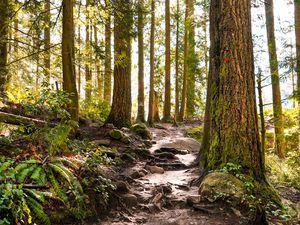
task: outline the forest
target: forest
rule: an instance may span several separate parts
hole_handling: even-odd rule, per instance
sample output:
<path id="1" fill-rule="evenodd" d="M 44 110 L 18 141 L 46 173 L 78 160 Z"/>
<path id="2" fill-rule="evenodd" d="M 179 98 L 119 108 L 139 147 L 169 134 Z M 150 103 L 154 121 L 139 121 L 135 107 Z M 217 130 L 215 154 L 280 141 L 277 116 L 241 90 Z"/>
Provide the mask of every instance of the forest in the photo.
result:
<path id="1" fill-rule="evenodd" d="M 300 225 L 300 0 L 86 0 L 0 0 L 0 225 L 56 225 L 60 224 L 109 225 L 247 225 Z"/>

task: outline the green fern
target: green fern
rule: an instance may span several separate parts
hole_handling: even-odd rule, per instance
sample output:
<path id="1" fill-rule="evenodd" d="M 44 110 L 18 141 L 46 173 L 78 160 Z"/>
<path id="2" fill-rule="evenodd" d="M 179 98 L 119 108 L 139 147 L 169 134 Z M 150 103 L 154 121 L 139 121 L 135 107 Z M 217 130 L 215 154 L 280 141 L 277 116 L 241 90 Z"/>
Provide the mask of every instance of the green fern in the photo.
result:
<path id="1" fill-rule="evenodd" d="M 36 169 L 38 165 L 34 164 L 28 164 L 29 166 L 21 171 L 20 172 L 17 176 L 17 181 L 21 183 L 24 182 L 25 179 L 32 174 L 32 172 Z"/>
<path id="2" fill-rule="evenodd" d="M 44 211 L 43 206 L 34 198 L 28 195 L 27 198 L 28 205 L 29 207 L 32 211 L 37 219 L 37 220 L 41 222 L 41 224 L 50 225 L 51 225 L 51 222 L 48 216 Z"/>

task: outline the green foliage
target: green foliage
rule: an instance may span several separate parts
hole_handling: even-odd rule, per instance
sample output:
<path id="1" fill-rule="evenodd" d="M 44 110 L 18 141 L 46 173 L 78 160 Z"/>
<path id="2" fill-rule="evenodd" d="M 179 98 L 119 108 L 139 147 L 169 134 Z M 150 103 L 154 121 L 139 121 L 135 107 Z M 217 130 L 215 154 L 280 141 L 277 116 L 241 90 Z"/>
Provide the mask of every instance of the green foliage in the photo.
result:
<path id="1" fill-rule="evenodd" d="M 188 136 L 197 140 L 200 142 L 202 141 L 203 133 L 203 126 L 199 126 L 197 127 L 189 128 L 187 131 Z"/>
<path id="2" fill-rule="evenodd" d="M 86 100 L 82 101 L 80 105 L 80 114 L 84 117 L 94 121 L 99 121 L 104 122 L 108 116 L 110 111 L 110 104 L 105 101 L 101 100 L 97 98 L 92 98 L 92 99 L 88 101 Z"/>

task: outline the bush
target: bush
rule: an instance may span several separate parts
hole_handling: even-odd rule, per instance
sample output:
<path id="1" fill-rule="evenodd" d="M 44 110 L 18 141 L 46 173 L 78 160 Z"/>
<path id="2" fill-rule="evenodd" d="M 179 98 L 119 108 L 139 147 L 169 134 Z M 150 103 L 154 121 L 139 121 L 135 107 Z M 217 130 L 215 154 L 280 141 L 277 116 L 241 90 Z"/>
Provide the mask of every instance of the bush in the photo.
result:
<path id="1" fill-rule="evenodd" d="M 92 98 L 89 102 L 85 100 L 80 103 L 80 114 L 84 117 L 94 121 L 103 122 L 105 121 L 109 114 L 110 110 L 110 104 L 105 101 L 100 100 L 96 98 Z"/>

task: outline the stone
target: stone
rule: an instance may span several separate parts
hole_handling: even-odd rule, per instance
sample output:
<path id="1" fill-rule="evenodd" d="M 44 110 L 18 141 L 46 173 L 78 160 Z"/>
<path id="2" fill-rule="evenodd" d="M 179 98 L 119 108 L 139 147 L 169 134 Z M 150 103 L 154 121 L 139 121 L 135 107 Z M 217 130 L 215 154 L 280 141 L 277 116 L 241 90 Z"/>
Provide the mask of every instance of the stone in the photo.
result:
<path id="1" fill-rule="evenodd" d="M 121 156 L 121 158 L 122 160 L 127 162 L 132 163 L 136 162 L 135 158 L 129 154 L 127 153 L 123 153 Z"/>
<path id="2" fill-rule="evenodd" d="M 150 131 L 145 124 L 141 123 L 136 123 L 138 124 L 134 124 L 131 128 L 131 130 L 141 137 L 141 138 L 146 139 L 152 139 L 152 136 Z"/>
<path id="3" fill-rule="evenodd" d="M 161 167 L 156 166 L 152 166 L 146 165 L 146 167 L 145 168 L 151 172 L 153 174 L 158 173 L 159 174 L 163 174 L 165 172 L 163 168 Z"/>
<path id="4" fill-rule="evenodd" d="M 243 196 L 245 192 L 245 188 L 243 182 L 234 176 L 230 174 L 222 172 L 214 172 L 210 173 L 205 177 L 200 185 L 199 190 L 199 194 L 201 195 L 201 199 L 204 200 L 215 201 L 217 197 L 219 194 L 226 195 L 231 199 L 232 205 L 240 205 L 243 201 Z"/>
<path id="5" fill-rule="evenodd" d="M 192 206 L 196 204 L 199 204 L 201 200 L 201 196 L 199 195 L 190 195 L 192 196 L 188 196 L 186 200 L 186 204 L 189 206 Z"/>
<path id="6" fill-rule="evenodd" d="M 130 144 L 131 141 L 130 140 L 129 136 L 126 135 L 121 138 L 121 142 L 125 144 Z"/>
<path id="7" fill-rule="evenodd" d="M 110 131 L 109 134 L 110 137 L 116 140 L 119 140 L 124 136 L 122 131 L 117 129 L 114 129 Z"/>
<path id="8" fill-rule="evenodd" d="M 128 193 L 130 191 L 128 183 L 124 181 L 117 181 L 115 182 L 116 190 L 117 192 L 122 193 Z"/>
<path id="9" fill-rule="evenodd" d="M 136 179 L 140 178 L 145 176 L 146 174 L 140 171 L 135 171 L 131 174 L 131 178 Z"/>
<path id="10" fill-rule="evenodd" d="M 128 194 L 130 193 L 126 194 L 125 194 L 121 196 L 121 198 L 125 205 L 129 207 L 134 207 L 138 205 L 138 201 L 137 197 L 133 194 Z"/>
<path id="11" fill-rule="evenodd" d="M 110 145 L 111 141 L 112 140 L 106 139 L 103 139 L 99 140 L 94 140 L 93 143 L 98 146 L 104 146 L 108 147 Z"/>

